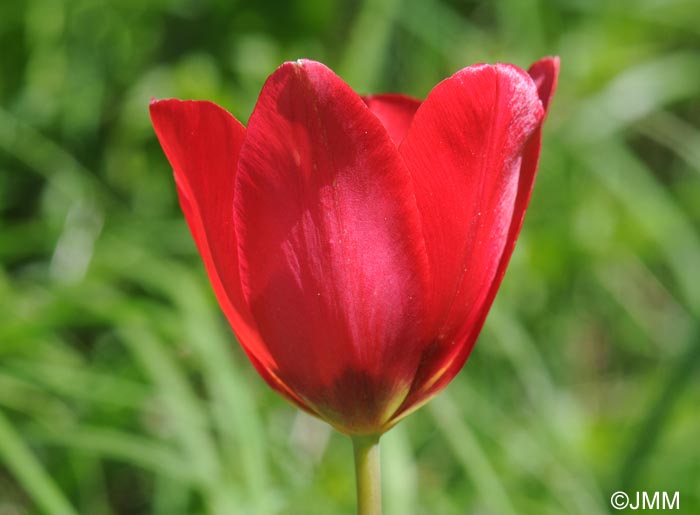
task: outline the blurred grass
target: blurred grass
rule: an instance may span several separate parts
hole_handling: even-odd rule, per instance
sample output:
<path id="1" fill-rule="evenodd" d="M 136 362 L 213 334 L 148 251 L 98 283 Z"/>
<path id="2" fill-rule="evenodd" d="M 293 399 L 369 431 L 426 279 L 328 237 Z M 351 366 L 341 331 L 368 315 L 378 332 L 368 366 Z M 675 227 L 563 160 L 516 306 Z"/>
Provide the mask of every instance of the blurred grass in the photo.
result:
<path id="1" fill-rule="evenodd" d="M 151 97 L 207 98 L 223 104 L 245 122 L 265 77 L 284 60 L 307 57 L 325 61 L 359 91 L 398 91 L 423 97 L 436 82 L 471 62 L 504 60 L 524 66 L 545 54 L 560 54 L 563 73 L 547 127 L 538 183 L 518 249 L 481 340 L 463 372 L 441 397 L 384 436 L 383 460 L 386 514 L 608 514 L 610 494 L 617 490 L 680 491 L 681 513 L 700 513 L 700 447 L 697 442 L 700 396 L 700 37 L 697 0 L 549 1 L 392 0 L 280 2 L 30 0 L 0 4 L 0 347 L 0 514 L 304 514 L 353 513 L 354 496 L 349 442 L 283 403 L 256 377 L 219 312 L 176 202 L 170 171 L 150 127 L 146 106 Z"/>

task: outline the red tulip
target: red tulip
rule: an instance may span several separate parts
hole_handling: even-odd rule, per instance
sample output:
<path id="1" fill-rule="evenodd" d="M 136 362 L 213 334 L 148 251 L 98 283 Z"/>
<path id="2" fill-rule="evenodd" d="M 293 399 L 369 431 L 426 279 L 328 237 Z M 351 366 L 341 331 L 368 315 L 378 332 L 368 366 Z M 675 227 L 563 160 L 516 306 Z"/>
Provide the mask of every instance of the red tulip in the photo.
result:
<path id="1" fill-rule="evenodd" d="M 541 125 L 556 84 L 559 59 L 545 57 L 526 71 L 507 64 L 469 66 L 437 85 L 423 102 L 401 95 L 360 96 L 323 64 L 306 60 L 285 63 L 266 81 L 246 130 L 228 111 L 208 101 L 152 101 L 150 112 L 158 138 L 174 170 L 180 202 L 220 304 L 250 360 L 268 384 L 295 405 L 350 435 L 381 434 L 440 391 L 462 368 L 476 340 L 501 281 L 523 221 L 538 164 Z"/>

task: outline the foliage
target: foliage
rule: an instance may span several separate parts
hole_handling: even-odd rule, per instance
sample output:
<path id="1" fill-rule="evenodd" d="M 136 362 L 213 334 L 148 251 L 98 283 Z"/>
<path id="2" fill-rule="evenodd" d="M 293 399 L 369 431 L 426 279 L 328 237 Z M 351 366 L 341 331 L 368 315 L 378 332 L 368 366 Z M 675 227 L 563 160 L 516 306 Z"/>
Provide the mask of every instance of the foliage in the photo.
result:
<path id="1" fill-rule="evenodd" d="M 487 326 L 466 368 L 445 393 L 384 436 L 383 458 L 386 514 L 606 514 L 613 491 L 680 491 L 681 513 L 700 513 L 700 447 L 697 443 L 700 394 L 700 41 L 695 0 L 547 1 L 388 0 L 291 2 L 30 0 L 0 4 L 0 365 L 0 514 L 305 514 L 352 513 L 354 500 L 350 442 L 302 415 L 271 393 L 249 366 L 216 305 L 177 204 L 169 167 L 154 137 L 147 114 L 149 97 L 210 98 L 247 120 L 264 78 L 284 60 L 308 57 L 326 62 L 359 91 L 400 91 L 422 97 L 440 80 L 471 62 L 503 60 L 525 66 L 544 54 L 560 54 L 563 72 L 546 131 L 540 174 L 519 246 Z"/>

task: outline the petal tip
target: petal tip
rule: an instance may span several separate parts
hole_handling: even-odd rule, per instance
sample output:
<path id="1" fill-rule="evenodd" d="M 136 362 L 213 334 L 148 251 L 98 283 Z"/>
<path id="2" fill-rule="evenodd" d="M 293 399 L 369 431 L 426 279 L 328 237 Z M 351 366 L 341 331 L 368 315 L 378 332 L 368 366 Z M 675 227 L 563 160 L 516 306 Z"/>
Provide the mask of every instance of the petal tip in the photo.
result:
<path id="1" fill-rule="evenodd" d="M 311 68 L 320 66 L 325 67 L 322 63 L 311 59 L 305 58 L 299 58 L 295 60 L 286 61 L 279 66 L 277 71 L 288 69 L 293 69 L 302 70 L 306 68 Z"/>
<path id="2" fill-rule="evenodd" d="M 560 67 L 560 57 L 555 55 L 556 56 L 547 56 L 540 59 L 536 61 L 530 66 L 529 71 L 532 75 L 532 72 L 537 70 L 541 73 L 547 73 L 554 76 L 558 75 Z"/>
<path id="3" fill-rule="evenodd" d="M 558 84 L 558 77 L 560 69 L 560 60 L 559 56 L 547 56 L 533 63 L 528 70 L 528 73 L 532 78 L 537 88 L 539 96 L 545 110 L 548 110 L 550 103 Z"/>
<path id="4" fill-rule="evenodd" d="M 183 101 L 176 99 L 159 99 L 153 96 L 149 101 L 149 110 L 152 115 L 156 112 L 161 112 L 169 106 L 178 103 L 182 103 Z"/>
<path id="5" fill-rule="evenodd" d="M 153 113 L 160 108 L 166 101 L 162 99 L 159 99 L 155 97 L 151 97 L 149 101 L 149 110 L 151 114 L 155 114 Z"/>

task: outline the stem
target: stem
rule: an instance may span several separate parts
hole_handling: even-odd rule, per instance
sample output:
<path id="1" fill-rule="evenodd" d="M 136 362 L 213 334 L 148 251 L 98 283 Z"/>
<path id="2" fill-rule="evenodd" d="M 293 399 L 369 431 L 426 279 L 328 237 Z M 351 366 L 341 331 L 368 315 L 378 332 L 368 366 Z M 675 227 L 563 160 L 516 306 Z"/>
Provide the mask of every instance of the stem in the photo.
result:
<path id="1" fill-rule="evenodd" d="M 356 476 L 357 498 L 357 515 L 381 515 L 381 486 L 379 440 L 379 435 L 372 435 L 368 436 L 352 436 Z"/>

